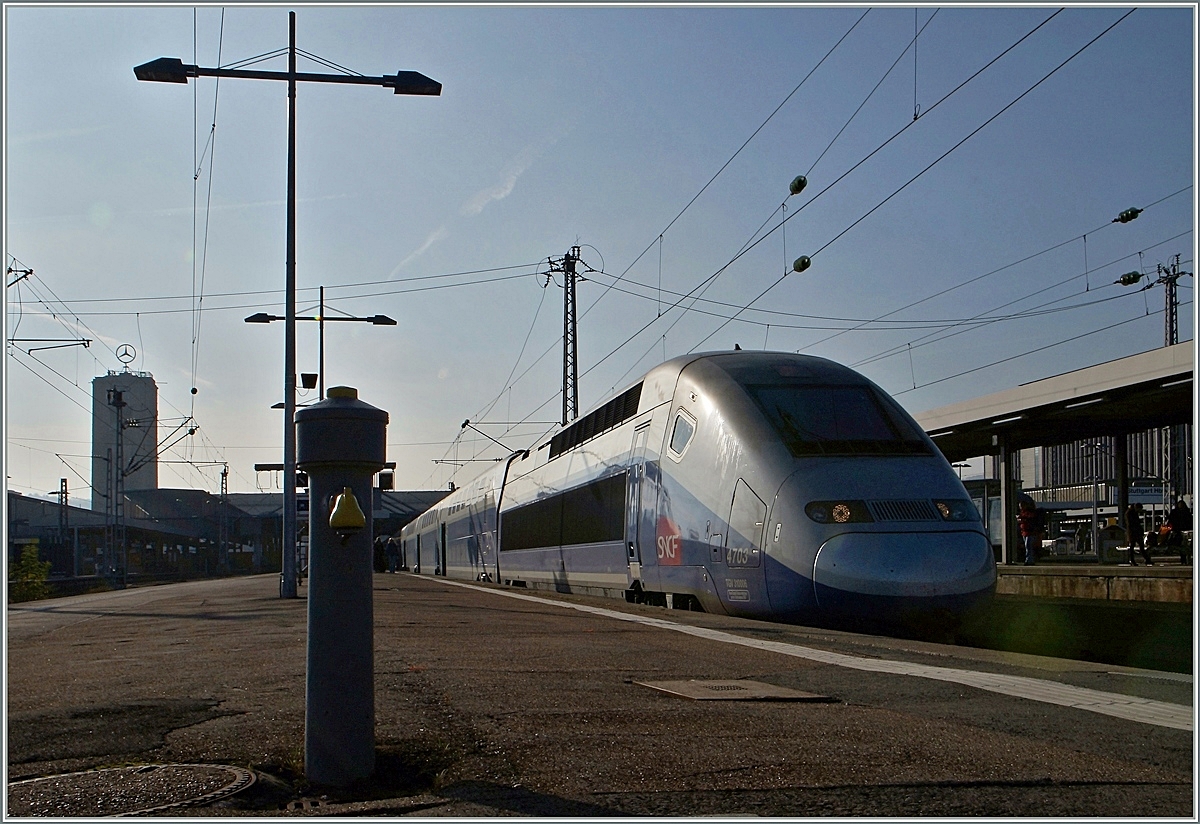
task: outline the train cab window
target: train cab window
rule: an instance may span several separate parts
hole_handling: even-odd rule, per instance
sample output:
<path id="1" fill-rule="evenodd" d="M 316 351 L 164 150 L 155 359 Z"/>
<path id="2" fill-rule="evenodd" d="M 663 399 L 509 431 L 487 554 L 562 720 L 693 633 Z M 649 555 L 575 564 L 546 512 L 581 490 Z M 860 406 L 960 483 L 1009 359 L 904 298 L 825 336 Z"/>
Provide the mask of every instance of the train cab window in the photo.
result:
<path id="1" fill-rule="evenodd" d="M 676 416 L 669 446 L 671 452 L 676 456 L 682 456 L 695 431 L 695 420 L 683 410 L 679 409 Z"/>
<path id="2" fill-rule="evenodd" d="M 794 456 L 865 454 L 929 454 L 929 448 L 915 424 L 889 399 L 882 397 L 869 386 L 859 385 L 768 385 L 748 386 L 747 389 Z"/>

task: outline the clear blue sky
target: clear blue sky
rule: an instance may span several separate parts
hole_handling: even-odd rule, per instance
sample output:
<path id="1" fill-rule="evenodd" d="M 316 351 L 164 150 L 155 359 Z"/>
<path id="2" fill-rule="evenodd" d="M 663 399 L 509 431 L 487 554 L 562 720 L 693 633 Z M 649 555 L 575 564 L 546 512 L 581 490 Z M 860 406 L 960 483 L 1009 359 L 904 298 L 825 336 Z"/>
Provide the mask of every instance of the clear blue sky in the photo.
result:
<path id="1" fill-rule="evenodd" d="M 855 366 L 916 412 L 1163 345 L 1163 293 L 1112 285 L 1121 274 L 1173 262 L 1195 271 L 1195 19 L 1192 7 L 1117 8 L 1068 8 L 1052 18 L 1054 8 L 588 8 L 299 6 L 298 48 L 367 76 L 415 69 L 443 83 L 442 97 L 403 97 L 382 88 L 301 84 L 298 96 L 298 309 L 312 315 L 323 284 L 330 314 L 391 315 L 399 326 L 327 325 L 327 385 L 348 384 L 391 415 L 387 447 L 401 488 L 441 488 L 470 478 L 503 450 L 459 426 L 467 417 L 515 449 L 534 445 L 550 427 L 560 414 L 562 290 L 545 265 L 578 243 L 592 274 L 579 287 L 580 406 L 588 409 L 660 361 L 696 349 L 763 348 L 811 353 Z M 271 81 L 205 79 L 185 85 L 136 82 L 132 67 L 164 55 L 215 67 L 287 48 L 289 7 L 4 6 L 5 238 L 6 263 L 36 274 L 6 291 L 7 337 L 93 338 L 93 345 L 28 353 L 9 344 L 5 361 L 8 486 L 32 494 L 57 489 L 61 476 L 86 501 L 91 378 L 120 367 L 114 349 L 129 342 L 160 387 L 161 440 L 188 415 L 200 430 L 163 456 L 160 485 L 218 489 L 219 468 L 199 465 L 228 460 L 232 491 L 271 485 L 252 465 L 281 460 L 283 324 L 243 324 L 257 310 L 283 314 L 287 86 Z M 298 324 L 298 372 L 317 372 L 317 324 Z M 1181 280 L 1180 339 L 1193 338 L 1193 279 Z M 812 255 L 809 271 L 783 277 L 793 258 Z M 698 304 L 678 299 L 718 273 Z M 1129 206 L 1146 210 L 1131 224 L 1110 223 Z M 788 199 L 788 182 L 802 173 L 809 187 Z M 333 71 L 304 58 L 300 70 Z M 281 57 L 260 67 L 285 70 Z"/>

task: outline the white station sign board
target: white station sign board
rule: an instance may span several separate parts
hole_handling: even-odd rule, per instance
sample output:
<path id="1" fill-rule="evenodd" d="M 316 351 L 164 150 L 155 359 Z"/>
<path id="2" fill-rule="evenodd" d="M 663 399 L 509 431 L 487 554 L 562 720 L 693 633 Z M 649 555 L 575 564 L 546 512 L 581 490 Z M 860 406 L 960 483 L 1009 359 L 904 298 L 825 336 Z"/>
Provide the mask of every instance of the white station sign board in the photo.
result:
<path id="1" fill-rule="evenodd" d="M 1154 504 L 1162 504 L 1164 500 L 1164 491 L 1162 485 L 1142 484 L 1129 486 L 1129 503 Z"/>

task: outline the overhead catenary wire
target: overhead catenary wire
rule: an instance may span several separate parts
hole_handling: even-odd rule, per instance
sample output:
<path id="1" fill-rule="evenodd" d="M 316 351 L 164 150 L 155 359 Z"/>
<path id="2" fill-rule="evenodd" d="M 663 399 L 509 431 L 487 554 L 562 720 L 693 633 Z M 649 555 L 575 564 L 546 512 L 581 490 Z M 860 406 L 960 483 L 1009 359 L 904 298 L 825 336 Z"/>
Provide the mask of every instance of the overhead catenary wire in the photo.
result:
<path id="1" fill-rule="evenodd" d="M 182 421 L 173 431 L 156 444 L 154 455 L 160 455 L 177 446 L 183 438 L 194 434 L 201 429 L 191 416 L 182 416 Z M 20 358 L 14 356 L 14 360 L 65 398 L 90 416 L 94 413 L 94 410 L 70 395 Z M 141 430 L 142 440 L 131 449 L 130 464 L 126 469 L 127 473 L 134 471 L 142 465 L 137 462 L 137 456 L 141 451 L 147 438 L 151 436 L 151 429 L 145 426 Z M 36 357 L 29 357 L 39 365 L 70 384 L 68 379 L 60 372 Z M 71 384 L 89 397 L 88 391 L 75 384 Z M 156 422 L 163 423 L 171 420 L 158 417 Z M 44 439 L 51 442 L 62 442 L 58 439 Z M 190 424 L 189 431 L 179 434 Z M 142 463 L 147 459 L 143 456 Z M 156 434 L 154 439 L 158 441 Z"/>
<path id="2" fill-rule="evenodd" d="M 14 361 L 21 365 L 42 381 L 69 400 L 72 403 L 79 407 L 90 415 L 91 411 L 88 407 L 69 395 L 62 389 L 54 384 L 19 358 L 13 356 Z M 39 364 L 46 366 L 39 361 Z M 66 378 L 60 374 L 60 377 Z M 56 371 L 52 369 L 50 371 Z"/>
<path id="3" fill-rule="evenodd" d="M 751 311 L 773 318 L 796 318 L 865 325 L 880 323 L 894 324 L 898 326 L 912 324 L 928 325 L 951 324 L 963 319 L 943 318 L 928 318 L 917 321 L 910 319 L 886 320 L 889 316 L 911 307 L 945 295 L 955 290 L 1039 257 L 1068 245 L 1079 237 L 1056 243 L 1046 248 L 939 291 L 891 312 L 872 318 L 855 318 L 756 308 Z M 739 308 L 741 304 L 702 298 L 698 298 L 694 301 L 717 307 Z M 1148 246 L 1136 253 L 1140 256 L 1151 249 L 1173 241 L 1188 234 L 1188 230 Z M 1125 255 L 1093 268 L 1089 271 L 1097 272 L 1114 265 L 1132 255 Z M 650 295 L 628 288 L 613 287 L 626 294 L 650 300 Z M 656 287 L 626 278 L 625 283 L 632 287 L 638 287 L 648 291 Z M 692 293 L 682 293 L 670 290 L 663 290 L 669 295 L 680 297 L 691 297 Z M 1190 189 L 1189 186 L 1155 202 L 1156 204 Z M 595 271 L 593 275 L 612 277 L 603 271 Z M 708 312 L 716 317 L 728 317 L 714 312 Z M 779 321 L 772 321 L 774 325 L 779 325 Z"/>
<path id="4" fill-rule="evenodd" d="M 1051 76 L 1061 69 L 1132 13 L 1127 13 L 1095 37 L 998 112 L 979 127 L 919 173 L 900 189 L 905 187 L 976 133 L 995 119 Z M 924 122 L 925 116 L 947 100 L 1039 30 L 1063 10 L 1058 9 L 987 63 L 952 89 L 925 111 L 920 120 Z M 809 200 L 786 219 L 791 220 L 818 198 L 830 190 L 870 158 L 918 121 L 914 121 L 907 124 Z M 610 358 L 658 321 L 660 317 L 655 317 L 611 349 L 582 373 L 581 377 L 585 376 Z M 757 240 L 748 245 L 713 275 L 706 278 L 691 291 L 694 292 L 722 271 L 726 269 L 735 261 L 768 237 L 775 229 L 772 229 Z M 901 190 L 897 190 L 882 202 L 841 232 L 836 237 L 821 248 L 823 250 L 897 194 Z M 753 300 L 746 304 L 746 309 L 768 292 L 786 277 L 786 273 Z M 531 417 L 553 400 L 552 395 L 531 413 Z M 667 311 L 678 307 L 687 298 L 680 298 Z M 636 259 L 624 271 L 620 277 L 627 273 L 638 260 Z M 785 225 L 782 221 L 776 228 L 780 228 Z M 653 242 L 647 249 L 652 248 Z"/>
<path id="5" fill-rule="evenodd" d="M 1019 313 L 1017 315 L 990 317 L 990 313 L 1001 310 L 1049 291 L 1086 275 L 1087 274 L 1073 275 L 1035 291 L 1031 292 L 982 312 L 963 322 L 975 324 L 968 328 L 955 331 L 950 331 L 961 324 L 953 324 L 947 329 L 941 330 L 947 334 L 935 337 L 935 332 L 909 342 L 909 346 L 916 345 L 923 346 L 939 342 L 989 324 L 991 320 L 1005 320 L 1011 317 L 1023 318 L 1036 316 L 1042 313 L 1049 313 L 1054 310 L 1041 310 Z M 850 365 L 855 368 L 881 360 L 896 354 L 900 351 L 902 347 L 893 347 L 885 351 L 861 360 Z M 1117 296 L 1092 301 L 1078 306 L 1090 306 L 1146 292 L 1149 285 L 1134 292 L 1125 292 Z M 1190 230 L 1176 235 L 1138 252 L 1139 257 L 1150 248 L 1171 242 L 1189 234 Z M 1091 271 L 1099 271 L 1128 259 L 1133 255 L 1123 255 Z M 1090 291 L 1086 289 L 1058 299 L 1062 300 L 1086 294 Z M 1111 288 L 1114 284 L 1108 284 L 1106 288 Z"/>
<path id="6" fill-rule="evenodd" d="M 416 276 L 402 279 L 366 281 L 346 284 L 336 284 L 324 287 L 329 294 L 339 290 L 354 289 L 387 284 L 400 284 L 517 270 L 540 265 L 537 263 L 527 263 L 440 274 Z M 76 298 L 71 301 L 75 304 L 101 304 L 135 302 L 141 304 L 153 301 L 190 301 L 190 295 L 160 295 L 155 296 L 89 298 Z M 284 289 L 244 290 L 208 294 L 208 298 L 246 298 L 262 295 L 283 295 Z M 338 300 L 351 300 L 420 291 L 398 288 L 379 292 L 339 296 Z M 107 316 L 136 314 L 135 310 L 118 312 L 114 311 L 85 312 L 76 314 Z M 189 307 L 172 310 L 139 310 L 144 314 L 180 313 L 190 311 Z M 220 309 L 242 309 L 263 306 L 259 303 L 218 307 Z M 322 287 L 299 287 L 297 293 L 315 293 Z M 461 284 L 447 284 L 448 287 L 493 282 L 489 279 Z M 503 280 L 528 276 L 524 274 L 508 278 L 497 278 Z"/>
<path id="7" fill-rule="evenodd" d="M 204 159 L 196 152 L 196 137 L 198 122 L 199 83 L 192 84 L 193 96 L 193 221 L 192 248 L 192 341 L 190 385 L 191 389 L 191 411 L 195 411 L 196 390 L 199 365 L 201 332 L 209 234 L 211 225 L 213 181 L 213 170 L 215 161 L 217 116 L 221 77 L 217 76 L 214 81 L 212 120 L 205 152 L 209 162 L 209 172 L 207 179 L 203 234 L 197 251 L 198 197 L 198 184 Z M 222 7 L 218 37 L 217 62 L 219 66 L 223 49 L 224 9 Z M 193 8 L 193 59 L 198 62 L 197 10 Z"/>
<path id="8" fill-rule="evenodd" d="M 815 251 L 810 257 L 820 253 L 830 246 L 902 191 L 908 186 L 1006 112 L 1013 106 L 1038 87 L 1129 16 L 1136 10 L 1130 10 L 1120 18 L 1061 63 L 968 134 L 874 207 L 856 220 Z"/>
<path id="9" fill-rule="evenodd" d="M 843 329 L 852 328 L 856 331 L 872 331 L 889 332 L 932 329 L 942 331 L 966 325 L 972 328 L 1005 321 L 1020 320 L 1089 307 L 1115 300 L 1136 292 L 1128 292 L 1121 295 L 1097 299 L 1064 307 L 1048 308 L 1040 307 L 998 316 L 990 316 L 985 313 L 965 318 L 935 318 L 888 321 L 890 326 L 872 327 L 869 321 L 865 323 L 858 319 L 815 316 L 801 316 L 810 318 L 815 322 L 809 324 L 759 320 L 726 314 L 710 310 L 692 309 L 693 313 L 726 320 L 735 320 L 741 323 L 762 328 L 817 330 Z M 615 287 L 619 291 L 641 300 L 652 301 L 654 297 Z M 795 314 L 767 310 L 750 310 L 772 315 L 788 315 Z M 1048 288 L 1053 288 L 1082 276 L 1075 275 Z M 1085 293 L 1073 293 L 1057 300 L 1065 300 Z M 715 302 L 719 305 L 738 309 L 734 304 Z M 915 344 L 922 338 L 918 338 L 908 343 Z M 659 345 L 657 339 L 650 348 Z M 847 328 L 846 323 L 857 324 Z M 1114 263 L 1129 257 L 1118 258 Z M 895 354 L 890 349 L 888 354 Z"/>
<path id="10" fill-rule="evenodd" d="M 919 30 L 915 32 L 914 37 L 887 70 L 831 140 L 814 161 L 806 173 L 806 177 L 811 177 L 816 167 L 840 137 L 870 100 L 884 82 L 888 78 L 910 48 L 914 51 L 914 68 L 915 64 L 917 38 L 937 15 L 940 9 L 935 9 L 933 13 Z M 914 114 L 914 121 L 918 118 Z"/>
<path id="11" fill-rule="evenodd" d="M 659 240 L 691 207 L 728 167 L 799 90 L 825 61 L 830 57 L 870 12 L 869 7 L 833 45 L 805 76 L 762 122 L 717 171 L 700 189 L 656 237 L 625 269 L 617 278 L 619 282 Z M 608 292 L 601 293 L 582 313 L 581 318 L 586 316 L 591 310 Z"/>
<path id="12" fill-rule="evenodd" d="M 1076 236 L 1035 253 L 1028 255 L 1017 260 L 946 288 L 864 322 L 864 324 L 880 322 L 886 318 L 908 309 L 937 298 L 942 297 L 960 288 L 970 285 L 1019 265 L 1030 261 L 1040 256 L 1061 248 L 1079 240 L 1081 236 Z M 1139 256 L 1150 248 L 1170 242 L 1186 235 L 1189 232 L 1183 232 L 1138 252 Z M 1192 188 L 1191 186 L 1187 186 L 1147 206 L 1149 208 Z M 809 346 L 811 348 L 834 338 L 846 331 L 855 331 L 860 327 L 854 327 L 820 340 Z M 1083 274 L 1085 275 L 1092 271 L 1098 271 L 1128 258 L 1126 255 L 1094 269 L 1089 270 Z M 1003 304 L 988 311 L 992 311 L 1011 304 Z M 1099 229 L 1093 229 L 1091 233 L 1099 232 Z M 1037 294 L 1044 290 L 1039 290 Z"/>
<path id="13" fill-rule="evenodd" d="M 962 287 L 971 283 L 989 276 L 1010 267 L 1018 264 L 1026 260 L 1036 256 L 1056 249 L 1073 242 L 1079 238 L 1079 236 L 1076 237 L 1049 248 L 1029 257 L 1005 266 L 993 271 L 980 276 L 972 280 L 960 283 L 950 287 L 950 290 L 941 290 L 938 292 L 927 296 L 919 300 L 913 302 L 897 309 L 883 314 L 872 320 L 876 321 L 891 315 L 920 304 L 932 299 L 940 295 L 945 294 L 946 291 L 951 291 Z M 1050 74 L 1052 74 L 1055 72 L 1068 62 L 1076 57 L 1084 50 L 1114 27 L 1128 16 L 1132 11 L 1125 15 L 1121 18 L 1099 35 L 1088 43 L 1083 46 L 1082 48 L 1053 70 Z M 1045 20 L 1037 27 L 1023 37 L 1022 40 L 1026 39 L 1027 37 L 1039 28 L 1047 23 L 1051 19 L 1063 10 L 1061 9 L 1055 12 L 1055 13 Z M 811 348 L 821 344 L 838 336 L 839 335 L 833 335 L 815 342 L 808 347 Z M 1192 187 L 1188 186 L 1174 193 L 1163 198 L 1155 203 L 1160 203 L 1165 200 L 1191 188 Z M 947 95 L 935 103 L 933 107 L 929 111 L 930 111 L 937 106 L 946 99 L 950 95 Z M 1039 84 L 1051 75 L 1047 75 L 1040 81 L 1038 81 L 1038 85 Z M 949 94 L 952 94 L 959 88 L 961 88 L 962 84 L 955 89 Z M 989 66 L 994 63 L 996 59 L 1000 59 L 998 57 L 992 61 L 988 64 Z M 1099 231 L 1099 228 L 1103 228 L 1103 226 L 1091 231 L 1093 232 Z M 1006 53 L 1014 47 L 1011 47 L 1003 53 Z M 1034 88 L 1035 87 L 1031 87 L 1031 89 L 1027 90 L 1026 94 Z M 1104 226 L 1111 225 L 1111 222 L 1104 224 Z M 978 75 L 978 71 L 974 76 L 973 77 Z M 837 334 L 842 334 L 842 331 Z M 1012 106 L 1011 102 L 1009 105 Z M 897 135 L 900 133 L 898 131 Z M 927 110 L 926 114 L 928 114 Z"/>
<path id="14" fill-rule="evenodd" d="M 521 347 L 522 351 L 518 356 L 516 361 L 513 365 L 513 369 L 509 372 L 509 378 L 506 384 L 510 384 L 512 378 L 516 373 L 518 369 L 524 367 L 523 356 L 526 352 L 528 347 L 536 351 L 536 347 L 537 343 L 536 339 L 537 334 L 532 326 L 536 325 L 537 320 L 538 310 L 535 310 L 534 317 L 534 325 L 531 325 L 530 330 L 525 339 Z M 914 322 L 910 321 L 885 319 L 866 326 L 866 329 L 887 327 L 888 328 L 917 328 L 910 325 Z M 768 310 L 753 308 L 747 309 L 742 317 L 737 318 L 737 322 L 754 322 L 750 320 L 751 316 L 761 321 L 762 317 L 775 317 L 775 315 L 767 312 Z M 704 313 L 701 308 L 706 307 L 710 309 L 714 306 L 720 303 L 716 301 L 710 301 L 705 297 L 698 297 L 689 302 L 696 307 L 695 311 L 699 313 L 711 315 L 715 317 L 724 317 L 721 315 L 710 312 Z M 664 293 L 660 293 L 656 307 L 656 312 L 659 316 L 667 309 L 666 305 L 662 303 Z M 995 319 L 988 319 L 981 321 L 974 321 L 971 319 L 958 319 L 955 321 L 963 324 L 974 323 L 979 323 L 979 324 L 995 322 Z M 659 277 L 662 277 L 661 266 L 661 262 L 663 246 L 662 241 L 662 237 L 661 233 L 658 238 L 659 247 L 660 267 Z M 775 325 L 779 328 L 784 328 L 785 322 L 773 320 L 767 326 Z M 624 292 L 628 294 L 633 294 L 631 291 L 623 289 L 618 286 L 614 290 L 620 292 Z M 1084 272 L 1092 271 L 1088 266 L 1085 258 Z M 1069 307 L 1062 307 L 1053 311 L 1066 311 Z M 211 336 L 211 318 L 208 326 L 210 338 Z M 914 78 L 914 102 L 916 98 L 915 85 L 915 79 Z M 1019 313 L 1012 317 L 1025 316 L 1024 313 Z M 914 77 L 915 75 L 915 52 L 914 54 Z M 208 308 L 208 302 L 206 299 L 204 307 Z M 543 290 L 541 298 L 544 299 L 545 293 Z M 1097 247 L 1093 241 L 1093 251 Z M 1104 300 L 1114 300 L 1117 298 L 1107 298 Z M 732 308 L 736 304 L 727 304 Z M 511 385 L 509 385 L 507 390 L 511 391 Z M 539 310 L 541 305 L 541 300 L 539 300 Z M 653 345 L 658 345 L 657 339 Z M 927 86 L 931 86 L 930 85 L 927 78 Z M 201 295 L 205 291 L 201 288 Z M 765 314 L 758 315 L 759 312 L 763 312 Z M 786 259 L 786 246 L 784 258 Z M 794 242 L 794 238 L 791 238 L 790 241 Z M 677 311 L 676 315 L 678 318 L 679 314 Z M 664 359 L 666 354 L 664 348 Z M 785 212 L 785 222 L 787 216 Z M 664 339 L 664 345 L 665 347 L 665 336 Z M 954 319 L 946 319 L 949 321 Z M 1098 259 L 1101 256 L 1097 255 Z M 743 345 L 746 343 L 743 340 Z M 634 348 L 630 347 L 631 351 Z M 936 10 L 933 12 L 936 14 Z M 208 297 L 206 294 L 204 297 Z"/>
<path id="15" fill-rule="evenodd" d="M 79 330 L 80 326 L 90 335 L 90 339 L 97 341 L 116 358 L 116 352 L 103 336 L 78 320 L 79 313 L 72 310 L 54 291 L 47 281 L 33 272 L 23 283 L 36 299 L 32 302 L 41 305 L 54 321 L 74 335 L 85 337 Z M 90 348 L 89 353 L 99 368 L 107 368 Z M 75 325 L 71 326 L 64 318 L 75 317 Z M 24 314 L 26 301 L 22 298 L 20 310 Z M 44 289 L 51 297 L 47 297 L 40 293 L 39 289 Z"/>
<path id="16" fill-rule="evenodd" d="M 512 378 L 524 354 L 537 322 L 547 291 L 548 284 L 544 284 L 541 289 L 541 294 L 528 330 L 512 368 L 504 383 L 503 387 L 493 400 L 488 403 L 485 407 L 475 413 L 474 418 L 483 418 L 491 411 L 511 385 Z M 535 276 L 543 273 L 535 272 Z"/>
<path id="17" fill-rule="evenodd" d="M 1042 21 L 949 91 L 926 111 L 926 115 L 956 94 L 1039 30 L 1063 10 L 1059 9 Z M 796 217 L 801 211 L 837 185 L 868 160 L 910 128 L 916 122 L 911 120 L 806 202 L 786 220 Z M 744 245 L 740 251 L 712 275 L 700 282 L 688 295 L 702 289 L 741 257 L 764 240 L 777 229 L 786 225 L 786 221 L 782 221 L 779 225 L 757 239 Z M 610 358 L 657 321 L 656 317 L 619 344 L 584 373 L 586 375 L 591 369 Z M 644 250 L 624 271 L 618 280 L 625 275 L 645 252 Z M 668 307 L 668 312 L 677 308 L 685 298 Z M 774 213 L 762 225 L 769 223 Z M 672 328 L 677 321 L 672 322 Z"/>
<path id="18" fill-rule="evenodd" d="M 895 392 L 894 395 L 901 395 L 918 389 L 922 389 L 970 374 L 1059 346 L 1111 330 L 1137 321 L 1144 320 L 1147 316 L 1140 314 L 1119 322 L 1107 324 L 1101 327 L 1023 352 L 1006 357 L 922 384 L 916 387 Z M 1153 315 L 1161 314 L 1160 310 Z M 1183 305 L 1191 305 L 1190 301 Z"/>
<path id="19" fill-rule="evenodd" d="M 473 415 L 474 419 L 485 417 L 513 384 L 513 376 L 523 356 L 529 340 L 535 328 L 546 295 L 550 274 L 540 271 L 540 261 L 534 273 L 535 277 L 540 278 L 544 274 L 547 278 L 547 283 L 541 285 L 541 294 L 530 325 L 518 355 L 503 386 L 496 396 Z M 459 444 L 466 428 L 461 428 L 454 438 L 449 444 L 440 461 L 434 461 L 435 464 L 447 462 L 447 457 Z M 431 472 L 430 479 L 434 476 Z"/>
<path id="20" fill-rule="evenodd" d="M 808 256 L 814 258 L 832 245 L 880 208 L 998 118 L 1100 39 L 1136 10 L 1130 10 L 1019 95 L 940 155 L 906 182 Z M 747 304 L 746 308 L 750 307 L 773 289 L 790 274 L 786 272 Z M 726 321 L 689 350 L 692 351 L 722 329 L 730 321 Z M 815 198 L 799 208 L 811 205 Z"/>
<path id="21" fill-rule="evenodd" d="M 709 184 L 702 188 L 692 200 L 680 213 L 681 216 L 690 206 L 703 192 L 711 184 L 712 180 L 715 180 L 720 174 L 733 160 L 741 151 L 753 138 L 766 124 L 774 115 L 774 111 L 761 126 L 746 140 L 742 147 L 738 149 L 725 165 L 713 177 Z M 855 23 L 838 42 L 838 44 L 835 44 L 834 49 L 836 49 L 837 45 L 841 43 L 857 25 L 866 16 L 867 12 L 864 12 L 858 19 Z M 776 108 L 775 112 L 782 108 L 782 107 L 793 94 L 803 85 L 804 81 L 801 82 L 785 100 Z M 151 313 L 158 314 L 164 314 L 169 312 L 172 310 L 152 310 L 146 313 Z M 814 66 L 813 70 L 809 72 L 809 74 L 805 79 L 809 76 L 824 62 L 825 58 L 822 58 L 822 60 L 818 62 L 817 66 Z M 271 56 L 274 56 L 278 52 L 267 55 L 264 55 L 257 59 L 266 59 Z M 242 65 L 245 65 L 253 61 L 243 61 Z M 250 307 L 237 307 L 240 308 L 252 308 Z M 118 314 L 116 313 L 103 313 L 106 314 Z M 358 297 L 368 297 L 366 296 L 355 296 Z M 833 49 L 831 49 L 829 53 L 832 53 Z M 227 308 L 233 308 L 231 307 L 224 307 Z M 586 315 L 586 309 L 584 314 Z M 535 360 L 535 365 L 537 362 Z M 828 57 L 828 54 L 825 56 Z M 671 222 L 674 223 L 674 220 Z M 678 219 L 678 215 L 676 219 Z"/>

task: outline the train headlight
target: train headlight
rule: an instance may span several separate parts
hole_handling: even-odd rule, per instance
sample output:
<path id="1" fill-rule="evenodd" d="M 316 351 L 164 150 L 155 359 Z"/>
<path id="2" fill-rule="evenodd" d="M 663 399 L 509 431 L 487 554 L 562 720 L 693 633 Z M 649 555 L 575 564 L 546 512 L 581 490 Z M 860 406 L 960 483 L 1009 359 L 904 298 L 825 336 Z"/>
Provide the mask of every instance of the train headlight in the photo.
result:
<path id="1" fill-rule="evenodd" d="M 972 501 L 965 499 L 948 499 L 933 501 L 943 520 L 954 522 L 974 522 L 980 520 L 979 515 Z"/>
<path id="2" fill-rule="evenodd" d="M 838 524 L 870 522 L 874 521 L 863 501 L 844 500 L 846 501 L 818 501 L 809 503 L 805 509 L 806 514 L 813 520 L 819 523 L 831 523 Z"/>

